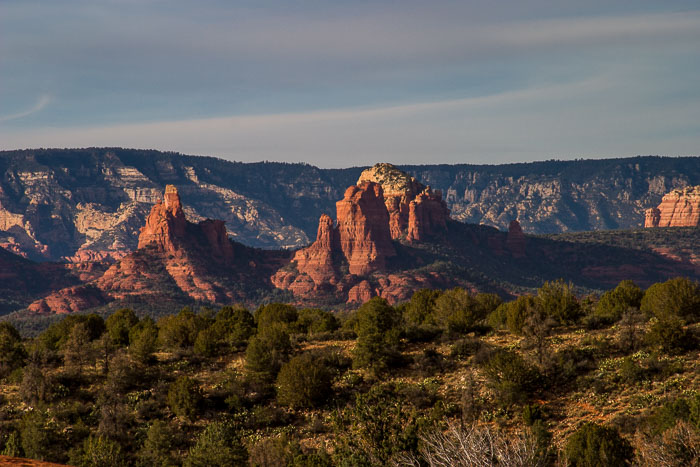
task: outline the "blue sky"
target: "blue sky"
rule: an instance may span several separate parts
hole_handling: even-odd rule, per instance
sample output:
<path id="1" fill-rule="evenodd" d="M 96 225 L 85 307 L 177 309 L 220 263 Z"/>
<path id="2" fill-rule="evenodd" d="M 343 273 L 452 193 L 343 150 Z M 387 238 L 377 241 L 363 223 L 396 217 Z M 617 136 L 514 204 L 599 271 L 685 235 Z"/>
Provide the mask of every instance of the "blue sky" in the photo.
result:
<path id="1" fill-rule="evenodd" d="M 0 0 L 0 148 L 114 146 L 162 149 L 247 161 L 270 160 L 307 162 L 325 167 L 340 167 L 386 161 L 398 163 L 497 163 L 561 158 L 628 156 L 640 154 L 695 155 L 700 153 L 700 4 L 696 1 L 509 1 L 368 1 L 64 0 L 58 1 Z"/>

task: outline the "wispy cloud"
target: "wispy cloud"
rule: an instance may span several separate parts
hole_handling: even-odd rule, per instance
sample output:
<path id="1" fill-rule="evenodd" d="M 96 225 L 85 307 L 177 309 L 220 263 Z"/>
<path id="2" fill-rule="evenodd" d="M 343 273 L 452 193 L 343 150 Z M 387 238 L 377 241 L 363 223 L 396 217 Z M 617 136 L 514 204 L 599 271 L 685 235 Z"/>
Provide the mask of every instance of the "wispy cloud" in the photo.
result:
<path id="1" fill-rule="evenodd" d="M 0 123 L 6 122 L 23 118 L 39 112 L 45 108 L 52 100 L 51 96 L 47 95 L 41 95 L 38 99 L 34 106 L 26 110 L 16 113 L 8 115 L 0 116 Z"/>
<path id="2" fill-rule="evenodd" d="M 622 103 L 645 89 L 620 90 L 614 76 L 600 76 L 571 83 L 527 88 L 481 97 L 372 108 L 199 119 L 83 128 L 47 129 L 25 133 L 15 132 L 0 135 L 6 146 L 133 146 L 215 156 L 244 161 L 268 160 L 305 161 L 328 167 L 371 163 L 381 160 L 400 163 L 521 161 L 554 157 L 597 157 L 609 155 L 664 154 L 691 154 L 696 151 L 695 130 L 669 138 L 662 136 L 666 132 L 700 120 L 700 107 L 696 102 L 658 107 L 651 116 L 638 106 L 625 107 Z"/>

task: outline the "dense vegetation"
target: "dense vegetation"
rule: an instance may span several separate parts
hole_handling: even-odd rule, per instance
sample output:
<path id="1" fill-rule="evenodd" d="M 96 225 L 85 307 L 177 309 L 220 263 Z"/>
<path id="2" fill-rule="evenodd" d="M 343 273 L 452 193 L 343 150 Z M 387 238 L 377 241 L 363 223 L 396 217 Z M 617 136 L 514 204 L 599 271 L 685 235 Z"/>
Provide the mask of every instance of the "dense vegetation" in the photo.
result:
<path id="1" fill-rule="evenodd" d="M 188 308 L 155 321 L 124 308 L 104 319 L 97 315 L 69 315 L 32 339 L 23 339 L 9 323 L 0 323 L 0 453 L 88 466 L 153 465 L 215 466 L 220 465 L 354 466 L 359 465 L 629 465 L 696 465 L 700 460 L 700 284 L 679 277 L 642 290 L 627 280 L 601 296 L 578 297 L 565 281 L 546 282 L 536 293 L 504 303 L 494 294 L 472 294 L 462 289 L 417 291 L 409 302 L 393 306 L 375 297 L 355 311 L 342 314 L 275 303 L 260 306 L 254 313 L 239 306 L 193 311 Z"/>

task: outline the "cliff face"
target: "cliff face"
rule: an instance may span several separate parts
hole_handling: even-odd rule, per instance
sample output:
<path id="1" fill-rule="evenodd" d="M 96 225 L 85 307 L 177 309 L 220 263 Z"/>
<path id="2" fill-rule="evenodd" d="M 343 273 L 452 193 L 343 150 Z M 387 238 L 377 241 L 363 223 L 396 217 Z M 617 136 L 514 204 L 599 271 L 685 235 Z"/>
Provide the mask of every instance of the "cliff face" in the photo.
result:
<path id="1" fill-rule="evenodd" d="M 488 226 L 461 223 L 447 219 L 445 232 L 425 240 L 391 239 L 390 220 L 380 184 L 368 180 L 347 189 L 342 200 L 337 203 L 337 224 L 326 214 L 319 219 L 315 243 L 296 252 L 292 259 L 286 251 L 255 250 L 228 239 L 223 221 L 191 221 L 175 187 L 168 185 L 164 199 L 155 202 L 140 234 L 140 248 L 117 261 L 106 271 L 101 263 L 62 264 L 46 263 L 37 264 L 0 249 L 0 308 L 11 311 L 27 305 L 29 297 L 41 297 L 29 306 L 29 313 L 65 313 L 103 306 L 132 306 L 152 312 L 171 312 L 186 304 L 227 304 L 240 301 L 257 304 L 263 299 L 288 300 L 311 306 L 360 302 L 379 295 L 394 303 L 409 299 L 416 289 L 462 286 L 470 290 L 504 294 L 537 288 L 543 281 L 565 277 L 583 288 L 609 288 L 626 278 L 644 286 L 679 275 L 699 278 L 700 229 L 647 229 L 640 240 L 638 232 L 609 231 L 555 236 L 550 238 L 526 236 L 517 221 L 511 222 L 507 233 Z"/>
<path id="2" fill-rule="evenodd" d="M 332 204 L 332 197 L 323 202 L 319 199 L 326 196 L 331 182 L 312 170 L 300 179 L 308 181 L 303 190 L 296 193 L 294 167 L 277 173 L 272 169 L 271 180 L 265 180 L 271 170 L 265 163 L 258 166 L 237 164 L 214 159 L 148 151 L 112 149 L 88 149 L 84 150 L 47 150 L 0 152 L 0 246 L 34 260 L 51 261 L 117 260 L 137 248 L 140 229 L 151 208 L 160 199 L 165 185 L 172 184 L 190 200 L 183 211 L 191 219 L 197 221 L 209 218 L 221 219 L 229 225 L 231 237 L 255 246 L 270 247 L 291 247 L 305 245 L 309 240 L 304 229 L 318 218 L 317 211 Z"/>
<path id="3" fill-rule="evenodd" d="M 249 246 L 271 248 L 299 248 L 315 236 L 320 214 L 333 212 L 336 201 L 342 197 L 344 188 L 370 176 L 360 168 L 325 170 L 302 164 L 261 163 L 247 164 L 170 153 L 112 148 L 72 150 L 33 150 L 0 152 L 0 247 L 39 261 L 117 260 L 136 248 L 143 220 L 170 183 L 188 200 L 184 214 L 194 222 L 208 218 L 225 220 L 230 237 Z M 441 193 L 453 219 L 507 229 L 510 221 L 517 218 L 526 233 L 548 233 L 633 228 L 644 225 L 646 207 L 659 205 L 663 195 L 676 186 L 700 185 L 700 158 L 639 157 L 624 159 L 576 161 L 555 161 L 494 166 L 462 165 L 399 166 L 407 174 L 394 181 L 377 171 L 373 180 L 383 186 L 393 239 L 408 235 L 411 202 L 422 193 L 416 179 L 432 187 L 433 194 Z M 411 236 L 421 239 L 421 217 L 417 208 Z"/>
<path id="4" fill-rule="evenodd" d="M 469 284 L 436 272 L 415 270 L 424 264 L 424 254 L 411 247 L 422 246 L 429 250 L 432 246 L 449 247 L 448 228 L 449 212 L 439 194 L 389 164 L 380 164 L 362 173 L 357 184 L 348 187 L 342 200 L 336 202 L 337 224 L 325 213 L 320 218 L 316 241 L 311 245 L 296 252 L 291 263 L 277 271 L 271 279 L 275 287 L 290 291 L 298 300 L 312 303 L 319 300 L 358 303 L 378 295 L 394 302 L 408 299 L 416 289 L 443 286 L 450 284 Z M 524 257 L 526 238 L 515 220 L 508 236 L 492 228 L 483 246 L 493 255 L 502 256 Z M 472 238 L 460 238 L 456 235 L 458 244 L 478 243 Z"/>
<path id="5" fill-rule="evenodd" d="M 327 214 L 320 217 L 316 242 L 308 247 L 297 251 L 293 259 L 295 270 L 284 268 L 273 275 L 272 282 L 278 288 L 289 290 L 296 296 L 310 298 L 325 294 L 334 294 L 347 292 L 348 287 L 352 287 L 354 282 L 353 276 L 362 276 L 386 269 L 386 259 L 396 255 L 389 228 L 389 216 L 385 205 L 381 186 L 375 182 L 365 181 L 347 188 L 342 200 L 337 202 L 337 226 Z M 340 270 L 344 264 L 350 276 L 343 275 Z"/>
<path id="6" fill-rule="evenodd" d="M 375 182 L 382 187 L 385 203 L 390 219 L 390 234 L 393 239 L 405 238 L 409 241 L 420 241 L 437 234 L 442 233 L 446 230 L 446 222 L 449 217 L 449 210 L 444 202 L 440 191 L 435 191 L 419 182 L 415 178 L 387 163 L 380 163 L 362 172 L 358 180 L 358 185 L 366 181 Z"/>
<path id="7" fill-rule="evenodd" d="M 264 287 L 273 268 L 277 267 L 286 256 L 286 252 L 269 252 L 257 251 L 235 243 L 228 238 L 224 221 L 206 219 L 195 224 L 186 219 L 177 188 L 172 185 L 166 185 L 164 200 L 157 200 L 140 232 L 138 250 L 125 256 L 114 264 L 100 277 L 82 286 L 59 290 L 31 304 L 28 311 L 38 313 L 60 313 L 78 311 L 102 305 L 114 300 L 134 299 L 154 303 L 160 301 L 196 301 L 221 304 L 244 300 L 254 288 Z"/>
<path id="8" fill-rule="evenodd" d="M 663 196 L 661 203 L 657 208 L 651 208 L 646 211 L 645 227 L 695 227 L 700 226 L 700 186 L 676 189 Z"/>
<path id="9" fill-rule="evenodd" d="M 338 201 L 336 205 L 340 246 L 343 253 L 349 264 L 349 273 L 359 275 L 364 275 L 376 270 L 384 269 L 386 258 L 396 255 L 392 242 L 389 225 L 389 215 L 384 203 L 383 193 L 380 185 L 373 182 L 366 181 L 357 186 L 351 186 L 346 190 L 343 200 Z"/>

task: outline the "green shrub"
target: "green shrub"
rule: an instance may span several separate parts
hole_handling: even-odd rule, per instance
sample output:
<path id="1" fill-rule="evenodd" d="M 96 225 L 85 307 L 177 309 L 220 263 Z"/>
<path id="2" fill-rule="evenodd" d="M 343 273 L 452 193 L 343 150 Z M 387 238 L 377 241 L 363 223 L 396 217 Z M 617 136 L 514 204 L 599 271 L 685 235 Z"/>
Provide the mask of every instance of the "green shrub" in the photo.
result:
<path id="1" fill-rule="evenodd" d="M 683 320 L 675 315 L 665 315 L 652 324 L 644 338 L 647 345 L 654 347 L 660 347 L 664 352 L 672 354 L 680 354 L 694 347 L 694 337 L 689 331 L 684 328 Z"/>
<path id="2" fill-rule="evenodd" d="M 256 467 L 271 467 L 276 466 L 299 467 L 332 467 L 331 457 L 324 451 L 311 450 L 311 452 L 304 452 L 299 442 L 284 435 L 281 436 L 269 437 L 257 441 L 250 448 L 249 457 L 249 465 Z"/>
<path id="3" fill-rule="evenodd" d="M 368 368 L 375 372 L 383 372 L 397 362 L 400 356 L 399 347 L 400 339 L 401 315 L 382 298 L 374 297 L 359 308 L 355 327 L 355 331 L 358 336 L 353 356 L 353 366 L 357 368 Z"/>
<path id="4" fill-rule="evenodd" d="M 245 465 L 248 457 L 247 451 L 241 442 L 234 427 L 230 423 L 224 422 L 213 422 L 208 425 L 198 437 L 194 446 L 190 449 L 188 454 L 184 461 L 184 467 L 226 467 L 236 465 Z"/>
<path id="5" fill-rule="evenodd" d="M 4 322 L 0 322 L 0 379 L 6 377 L 13 371 L 23 366 L 27 355 L 27 353 L 24 348 L 20 334 L 10 323 Z"/>
<path id="6" fill-rule="evenodd" d="M 451 348 L 451 356 L 454 358 L 466 358 L 475 354 L 481 349 L 484 344 L 479 338 L 475 337 L 467 337 L 454 343 Z"/>
<path id="7" fill-rule="evenodd" d="M 121 347 L 129 345 L 129 335 L 131 328 L 137 324 L 139 320 L 134 311 L 128 308 L 124 308 L 118 310 L 109 316 L 105 321 L 106 330 L 112 343 L 117 346 Z"/>
<path id="8" fill-rule="evenodd" d="M 315 357 L 310 353 L 304 353 L 290 360 L 282 366 L 277 379 L 277 399 L 280 404 L 296 408 L 307 408 L 320 406 L 332 395 L 332 373 L 323 360 Z"/>
<path id="9" fill-rule="evenodd" d="M 477 314 L 483 319 L 489 316 L 493 312 L 500 307 L 503 303 L 502 299 L 498 295 L 494 294 L 486 293 L 477 293 L 474 298 L 478 309 Z"/>
<path id="10" fill-rule="evenodd" d="M 538 421 L 544 420 L 544 414 L 542 409 L 540 405 L 534 404 L 526 404 L 523 408 L 522 416 L 523 420 L 527 426 L 532 426 Z"/>
<path id="11" fill-rule="evenodd" d="M 515 301 L 505 304 L 506 308 L 505 314 L 506 316 L 506 325 L 509 331 L 515 334 L 521 335 L 527 319 L 536 313 L 537 301 L 534 296 L 528 295 L 518 297 Z"/>
<path id="12" fill-rule="evenodd" d="M 6 441 L 3 449 L 0 453 L 0 455 L 11 457 L 22 457 L 23 455 L 19 433 L 17 431 L 13 431 L 8 437 Z"/>
<path id="13" fill-rule="evenodd" d="M 240 348 L 246 345 L 251 336 L 255 333 L 255 322 L 252 315 L 246 308 L 240 307 L 222 307 L 216 316 L 215 321 L 212 327 L 218 339 L 234 349 Z"/>
<path id="14" fill-rule="evenodd" d="M 62 460 L 61 451 L 61 440 L 54 422 L 49 418 L 45 412 L 37 410 L 32 410 L 24 415 L 20 423 L 20 435 L 22 451 L 26 457 L 34 459 L 49 461 L 58 461 Z"/>
<path id="15" fill-rule="evenodd" d="M 199 331 L 207 327 L 207 323 L 205 318 L 194 313 L 188 308 L 184 308 L 176 315 L 172 315 L 161 318 L 158 322 L 159 334 L 159 340 L 164 348 L 172 350 L 183 350 L 193 347 Z"/>
<path id="16" fill-rule="evenodd" d="M 581 306 L 573 291 L 573 285 L 562 280 L 558 280 L 553 282 L 545 282 L 542 287 L 538 289 L 537 298 L 537 306 L 546 316 L 555 320 L 560 324 L 571 324 L 577 321 L 581 313 Z"/>
<path id="17" fill-rule="evenodd" d="M 446 291 L 435 300 L 434 311 L 434 320 L 436 324 L 451 333 L 464 333 L 472 331 L 486 316 L 480 303 L 466 290 L 459 288 L 456 288 Z"/>
<path id="18" fill-rule="evenodd" d="M 194 343 L 193 349 L 196 354 L 206 357 L 212 357 L 217 354 L 219 347 L 219 343 L 218 336 L 215 330 L 210 327 L 200 330 Z"/>
<path id="19" fill-rule="evenodd" d="M 633 384 L 641 381 L 645 378 L 646 374 L 644 370 L 634 359 L 630 357 L 626 357 L 623 361 L 620 370 L 620 376 L 623 381 L 628 384 Z"/>
<path id="20" fill-rule="evenodd" d="M 364 465 L 390 465 L 390 461 L 395 455 L 405 452 L 416 452 L 418 447 L 418 433 L 427 426 L 426 421 L 418 416 L 415 410 L 401 400 L 397 386 L 389 384 L 372 387 L 367 393 L 357 395 L 353 404 L 335 415 L 333 426 L 336 437 L 334 456 L 337 465 L 345 466 Z"/>
<path id="21" fill-rule="evenodd" d="M 255 312 L 255 321 L 257 325 L 258 333 L 269 327 L 275 325 L 283 325 L 289 333 L 296 331 L 295 327 L 298 317 L 298 311 L 294 306 L 278 303 L 274 303 L 262 306 Z"/>
<path id="22" fill-rule="evenodd" d="M 318 309 L 303 309 L 298 312 L 298 319 L 296 324 L 296 328 L 298 332 L 313 334 L 332 332 L 338 329 L 340 326 L 339 320 L 330 312 Z"/>
<path id="23" fill-rule="evenodd" d="M 500 350 L 492 353 L 489 359 L 485 362 L 484 371 L 488 379 L 490 387 L 495 391 L 500 403 L 507 406 L 513 404 L 520 403 L 528 399 L 534 389 L 538 376 L 536 370 L 528 365 L 521 356 L 514 352 L 505 350 Z"/>
<path id="24" fill-rule="evenodd" d="M 569 437 L 565 449 L 565 456 L 570 466 L 574 467 L 613 466 L 621 466 L 630 465 L 634 455 L 633 449 L 628 441 L 621 437 L 616 429 L 591 423 L 584 423 L 576 432 Z"/>
<path id="25" fill-rule="evenodd" d="M 129 353 L 137 362 L 145 363 L 149 361 L 157 348 L 158 333 L 158 329 L 155 323 L 151 318 L 148 317 L 141 320 L 135 325 L 131 329 L 129 333 Z"/>
<path id="26" fill-rule="evenodd" d="M 630 308 L 639 308 L 644 292 L 631 281 L 622 281 L 615 289 L 608 291 L 602 295 L 595 307 L 594 316 L 602 322 L 606 324 L 611 324 L 620 320 L 623 314 L 627 312 Z"/>
<path id="27" fill-rule="evenodd" d="M 502 303 L 493 311 L 487 316 L 486 321 L 489 326 L 494 329 L 501 329 L 506 327 L 507 319 L 507 312 L 510 307 L 510 303 Z"/>
<path id="28" fill-rule="evenodd" d="M 665 402 L 660 408 L 656 409 L 649 419 L 650 428 L 654 434 L 660 434 L 676 425 L 679 420 L 681 420 L 689 423 L 700 431 L 700 394 L 689 398 L 681 397 Z"/>
<path id="29" fill-rule="evenodd" d="M 700 284 L 685 278 L 675 278 L 662 283 L 658 283 L 653 285 L 647 289 L 641 302 L 641 310 L 649 316 L 655 316 L 661 320 L 670 316 L 680 317 L 687 322 L 695 323 L 700 319 Z"/>
<path id="30" fill-rule="evenodd" d="M 417 291 L 412 295 L 411 299 L 406 305 L 403 311 L 404 318 L 407 324 L 415 326 L 427 325 L 431 325 L 435 324 L 433 317 L 433 312 L 435 307 L 435 303 L 442 293 L 440 290 L 423 289 Z"/>
<path id="31" fill-rule="evenodd" d="M 175 463 L 171 452 L 173 448 L 173 436 L 167 424 L 160 420 L 154 420 L 151 424 L 147 432 L 145 441 L 138 454 L 139 464 L 144 466 L 174 466 Z"/>
<path id="32" fill-rule="evenodd" d="M 193 420 L 198 413 L 203 399 L 198 383 L 194 380 L 185 376 L 181 376 L 175 382 L 171 384 L 168 392 L 167 399 L 168 405 L 173 413 L 179 417 L 186 418 Z"/>
<path id="33" fill-rule="evenodd" d="M 90 435 L 83 443 L 80 449 L 79 449 L 71 455 L 71 463 L 81 467 L 117 467 L 127 465 L 120 445 L 114 441 L 102 436 L 94 436 Z"/>
<path id="34" fill-rule="evenodd" d="M 288 333 L 282 324 L 278 323 L 276 324 L 267 326 L 251 339 L 246 350 L 246 369 L 250 372 L 257 374 L 264 379 L 272 381 L 276 376 L 282 364 L 286 361 L 288 356 L 291 351 L 291 344 Z"/>
<path id="35" fill-rule="evenodd" d="M 89 340 L 92 341 L 100 337 L 105 332 L 105 324 L 103 318 L 95 314 L 82 315 L 76 314 L 67 316 L 60 321 L 52 324 L 43 332 L 39 335 L 37 340 L 40 347 L 49 351 L 57 351 L 62 348 L 65 343 L 68 339 L 72 329 L 76 324 L 83 323 L 88 332 Z"/>

